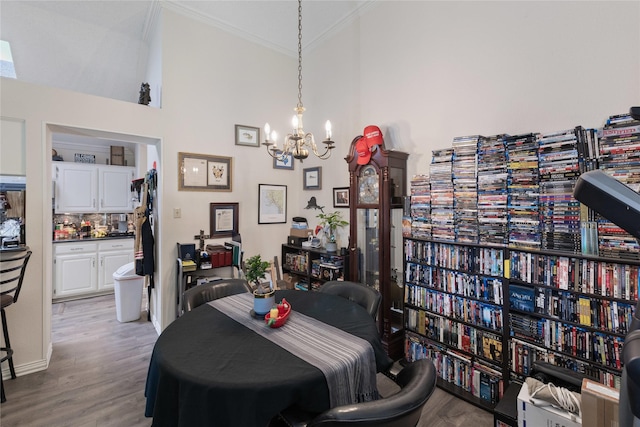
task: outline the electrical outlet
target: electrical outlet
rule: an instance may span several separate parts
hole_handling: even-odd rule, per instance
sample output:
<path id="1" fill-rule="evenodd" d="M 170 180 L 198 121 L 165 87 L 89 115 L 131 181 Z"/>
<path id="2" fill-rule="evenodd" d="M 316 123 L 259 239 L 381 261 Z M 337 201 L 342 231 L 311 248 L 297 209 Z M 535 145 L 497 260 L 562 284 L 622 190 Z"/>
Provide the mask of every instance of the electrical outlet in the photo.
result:
<path id="1" fill-rule="evenodd" d="M 181 208 L 174 208 L 173 211 L 173 217 L 176 218 L 181 218 Z"/>

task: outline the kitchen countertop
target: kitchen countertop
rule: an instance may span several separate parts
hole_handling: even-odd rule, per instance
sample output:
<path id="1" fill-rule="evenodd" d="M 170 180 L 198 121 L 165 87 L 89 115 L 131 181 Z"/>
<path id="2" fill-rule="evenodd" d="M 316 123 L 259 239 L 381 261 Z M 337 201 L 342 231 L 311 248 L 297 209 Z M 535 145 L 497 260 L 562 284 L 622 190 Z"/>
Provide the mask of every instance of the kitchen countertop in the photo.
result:
<path id="1" fill-rule="evenodd" d="M 74 239 L 56 240 L 51 241 L 55 244 L 60 243 L 77 243 L 88 242 L 99 241 L 119 239 L 132 239 L 136 236 L 132 235 L 124 235 L 120 236 L 107 236 L 99 238 L 78 238 Z"/>

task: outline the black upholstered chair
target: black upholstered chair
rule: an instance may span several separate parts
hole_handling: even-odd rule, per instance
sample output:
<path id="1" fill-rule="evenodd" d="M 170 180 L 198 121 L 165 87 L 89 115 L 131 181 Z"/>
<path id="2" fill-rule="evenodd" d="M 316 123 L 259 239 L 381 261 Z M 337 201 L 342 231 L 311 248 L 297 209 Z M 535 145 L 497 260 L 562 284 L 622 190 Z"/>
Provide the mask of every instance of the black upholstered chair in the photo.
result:
<path id="1" fill-rule="evenodd" d="M 381 294 L 373 288 L 359 283 L 348 281 L 327 281 L 320 287 L 319 292 L 336 295 L 350 300 L 365 308 L 374 319 L 377 319 L 377 315 L 381 300 Z"/>
<path id="2" fill-rule="evenodd" d="M 185 292 L 183 297 L 184 311 L 190 311 L 199 306 L 207 302 L 227 296 L 233 295 L 245 292 L 251 292 L 251 289 L 247 281 L 243 279 L 222 279 L 195 286 L 189 289 Z"/>
<path id="3" fill-rule="evenodd" d="M 403 427 L 416 426 L 420 418 L 423 407 L 435 389 L 437 375 L 433 363 L 427 359 L 422 359 L 411 363 L 402 369 L 396 378 L 396 382 L 400 387 L 400 391 L 387 397 L 378 400 L 336 407 L 305 420 L 303 413 L 299 410 L 286 410 L 279 415 L 279 420 L 292 427 L 329 427 L 352 426 L 385 427 Z"/>
<path id="4" fill-rule="evenodd" d="M 14 303 L 17 302 L 23 282 L 27 264 L 32 253 L 31 251 L 16 251 L 0 253 L 0 310 L 5 346 L 0 350 L 4 355 L 0 360 L 0 362 L 8 360 L 11 378 L 15 379 L 16 375 L 13 360 L 13 351 L 11 347 L 5 309 Z M 5 401 L 4 389 L 0 375 L 1 400 Z"/>

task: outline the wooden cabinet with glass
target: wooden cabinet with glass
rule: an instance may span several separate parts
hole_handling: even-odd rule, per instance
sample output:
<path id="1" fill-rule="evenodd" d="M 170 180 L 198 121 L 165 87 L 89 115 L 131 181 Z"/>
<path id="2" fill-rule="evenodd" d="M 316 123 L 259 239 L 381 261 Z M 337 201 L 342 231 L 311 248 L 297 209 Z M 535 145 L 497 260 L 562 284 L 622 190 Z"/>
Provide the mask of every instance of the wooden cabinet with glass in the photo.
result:
<path id="1" fill-rule="evenodd" d="M 406 165 L 409 154 L 385 149 L 384 144 L 368 146 L 361 135 L 352 140 L 349 155 L 345 158 L 348 164 L 350 177 L 350 242 L 349 246 L 350 280 L 370 286 L 378 290 L 382 296 L 378 324 L 383 343 L 390 357 L 398 360 L 403 354 L 403 304 L 404 292 L 402 278 L 403 274 L 402 249 L 402 225 L 403 199 L 406 194 Z"/>

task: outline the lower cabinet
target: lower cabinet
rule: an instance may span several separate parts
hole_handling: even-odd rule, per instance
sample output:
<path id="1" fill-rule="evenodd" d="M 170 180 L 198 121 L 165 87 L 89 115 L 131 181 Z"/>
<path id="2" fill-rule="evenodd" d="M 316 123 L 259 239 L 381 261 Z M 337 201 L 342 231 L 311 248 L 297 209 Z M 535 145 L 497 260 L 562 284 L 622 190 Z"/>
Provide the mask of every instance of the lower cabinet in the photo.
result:
<path id="1" fill-rule="evenodd" d="M 99 291 L 108 290 L 113 290 L 114 286 L 113 274 L 123 265 L 133 262 L 134 258 L 133 251 L 134 242 L 132 238 L 99 242 L 98 250 L 98 257 L 99 261 L 98 272 L 98 281 L 97 285 Z"/>
<path id="2" fill-rule="evenodd" d="M 53 299 L 81 296 L 111 292 L 114 286 L 113 273 L 123 265 L 133 261 L 133 239 L 113 239 L 115 240 L 96 241 L 83 243 L 73 242 L 54 244 L 54 280 Z"/>

